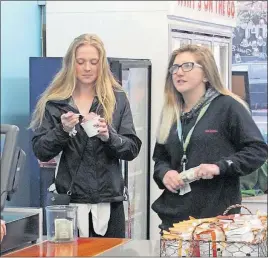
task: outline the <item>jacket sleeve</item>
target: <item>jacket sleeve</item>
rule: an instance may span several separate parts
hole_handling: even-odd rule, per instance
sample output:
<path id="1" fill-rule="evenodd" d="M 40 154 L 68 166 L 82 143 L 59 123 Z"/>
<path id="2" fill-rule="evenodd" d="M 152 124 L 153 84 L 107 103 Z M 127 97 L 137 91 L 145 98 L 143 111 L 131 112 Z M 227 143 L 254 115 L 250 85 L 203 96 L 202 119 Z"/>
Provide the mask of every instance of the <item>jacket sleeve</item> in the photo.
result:
<path id="1" fill-rule="evenodd" d="M 129 101 L 125 95 L 125 101 L 123 109 L 121 116 L 120 126 L 119 127 L 118 132 L 111 126 L 108 127 L 109 133 L 109 140 L 104 143 L 104 148 L 106 152 L 109 156 L 115 157 L 119 159 L 124 160 L 130 161 L 137 157 L 140 151 L 142 143 L 140 139 L 136 135 L 136 134 L 133 122 L 133 118 L 132 116 Z"/>
<path id="2" fill-rule="evenodd" d="M 59 122 L 57 122 L 55 118 L 54 119 L 48 110 L 46 108 L 43 120 L 41 125 L 38 129 L 34 131 L 34 135 L 32 139 L 32 143 L 33 151 L 35 155 L 40 161 L 45 162 L 50 160 L 59 154 L 63 149 L 66 145 L 70 138 L 69 134 L 63 130 L 62 124 Z"/>
<path id="3" fill-rule="evenodd" d="M 172 170 L 172 168 L 170 166 L 170 156 L 166 150 L 165 149 L 165 145 L 156 143 L 155 146 L 153 155 L 153 159 L 155 163 L 154 168 L 154 172 L 153 177 L 155 181 L 160 189 L 164 189 L 165 187 L 163 183 L 163 179 L 165 174 L 170 170 Z"/>
<path id="4" fill-rule="evenodd" d="M 236 101 L 233 101 L 228 111 L 228 119 L 227 123 L 228 127 L 228 133 L 231 141 L 235 147 L 236 151 L 234 154 L 224 158 L 214 164 L 219 166 L 221 175 L 231 175 L 242 176 L 247 175 L 251 173 L 263 165 L 267 158 L 267 145 L 264 141 L 259 129 L 252 118 L 250 113 L 243 106 L 243 105 Z"/>

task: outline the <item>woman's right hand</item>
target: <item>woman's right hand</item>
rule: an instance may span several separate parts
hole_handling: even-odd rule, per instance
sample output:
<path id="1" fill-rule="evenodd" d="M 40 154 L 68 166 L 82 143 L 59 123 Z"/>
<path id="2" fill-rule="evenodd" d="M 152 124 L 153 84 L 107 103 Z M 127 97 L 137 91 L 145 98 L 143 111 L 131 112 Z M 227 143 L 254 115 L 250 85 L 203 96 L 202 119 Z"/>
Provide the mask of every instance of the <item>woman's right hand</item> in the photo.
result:
<path id="1" fill-rule="evenodd" d="M 5 234 L 6 236 L 6 228 L 5 221 L 1 220 L 1 242 L 4 236 Z"/>
<path id="2" fill-rule="evenodd" d="M 179 174 L 176 170 L 171 170 L 167 172 L 166 173 L 163 179 L 163 183 L 168 190 L 174 193 L 177 193 L 178 189 L 184 186 L 184 182 L 180 179 Z"/>
<path id="3" fill-rule="evenodd" d="M 75 126 L 75 125 L 79 123 L 79 115 L 74 113 L 70 111 L 69 112 L 61 115 L 61 122 L 63 126 L 64 131 L 69 132 L 71 132 Z"/>

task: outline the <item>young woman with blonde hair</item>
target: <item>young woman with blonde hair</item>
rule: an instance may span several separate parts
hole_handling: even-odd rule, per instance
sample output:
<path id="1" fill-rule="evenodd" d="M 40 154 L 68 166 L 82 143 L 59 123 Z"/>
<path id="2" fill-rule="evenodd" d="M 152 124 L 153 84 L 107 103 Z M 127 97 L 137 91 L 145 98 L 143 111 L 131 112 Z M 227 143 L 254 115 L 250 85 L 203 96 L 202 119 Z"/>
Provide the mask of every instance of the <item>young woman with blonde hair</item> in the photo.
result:
<path id="1" fill-rule="evenodd" d="M 241 202 L 239 177 L 251 173 L 261 166 L 267 158 L 267 146 L 249 111 L 246 103 L 223 86 L 213 55 L 209 49 L 201 46 L 187 45 L 174 51 L 169 61 L 164 93 L 164 105 L 162 111 L 153 158 L 155 162 L 154 171 L 154 179 L 159 187 L 164 190 L 159 198 L 153 203 L 152 208 L 159 216 L 162 221 L 162 226 L 166 229 L 176 222 L 187 219 L 191 216 L 198 218 L 210 217 L 222 214 L 228 206 Z"/>
<path id="2" fill-rule="evenodd" d="M 84 34 L 74 39 L 63 59 L 62 67 L 48 87 L 41 96 L 36 106 L 30 126 L 34 132 L 34 136 L 32 140 L 33 150 L 37 158 L 42 161 L 48 161 L 55 157 L 59 158 L 55 183 L 49 190 L 70 194 L 72 204 L 78 206 L 78 226 L 80 236 L 125 237 L 125 219 L 123 206 L 124 194 L 124 183 L 119 160 L 132 160 L 138 155 L 141 145 L 141 141 L 136 135 L 129 103 L 126 95 L 111 73 L 107 59 L 104 44 L 98 36 L 89 34 Z M 88 137 L 80 123 L 95 118 L 101 116 L 96 124 L 99 133 L 93 137 Z"/>

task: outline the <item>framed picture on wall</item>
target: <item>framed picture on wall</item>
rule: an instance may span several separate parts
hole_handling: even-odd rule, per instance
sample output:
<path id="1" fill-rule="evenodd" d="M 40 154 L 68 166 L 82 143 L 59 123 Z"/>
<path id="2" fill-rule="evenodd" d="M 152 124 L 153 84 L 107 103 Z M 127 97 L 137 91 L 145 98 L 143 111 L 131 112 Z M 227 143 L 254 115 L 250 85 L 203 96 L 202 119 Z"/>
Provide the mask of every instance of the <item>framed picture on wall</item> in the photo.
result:
<path id="1" fill-rule="evenodd" d="M 248 75 L 248 71 L 232 71 L 232 92 L 236 94 L 240 97 L 251 107 L 250 98 L 249 80 Z"/>

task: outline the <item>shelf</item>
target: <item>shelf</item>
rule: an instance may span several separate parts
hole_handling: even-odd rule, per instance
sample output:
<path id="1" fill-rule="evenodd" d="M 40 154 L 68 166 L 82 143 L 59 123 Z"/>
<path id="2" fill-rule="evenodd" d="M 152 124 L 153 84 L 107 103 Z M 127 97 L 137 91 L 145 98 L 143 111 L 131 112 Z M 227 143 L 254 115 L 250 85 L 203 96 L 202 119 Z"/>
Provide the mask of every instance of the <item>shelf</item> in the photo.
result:
<path id="1" fill-rule="evenodd" d="M 247 203 L 267 203 L 267 194 L 263 194 L 263 195 L 248 197 L 242 197 L 242 202 Z"/>

